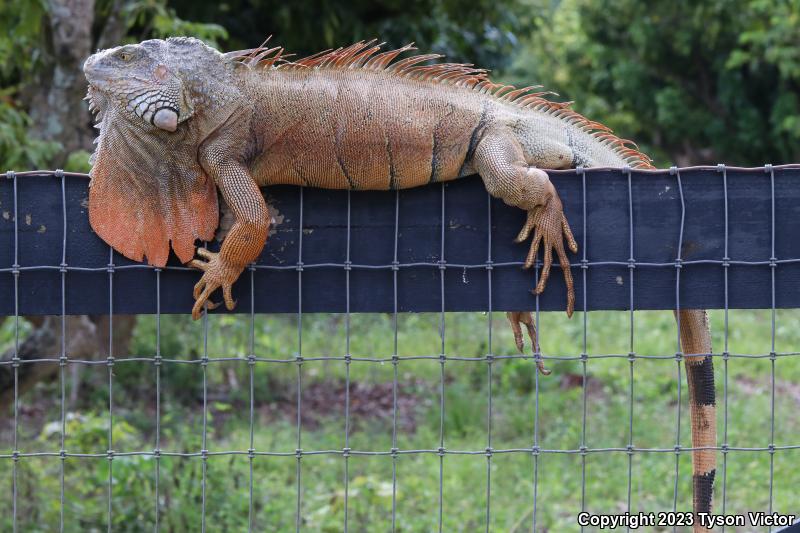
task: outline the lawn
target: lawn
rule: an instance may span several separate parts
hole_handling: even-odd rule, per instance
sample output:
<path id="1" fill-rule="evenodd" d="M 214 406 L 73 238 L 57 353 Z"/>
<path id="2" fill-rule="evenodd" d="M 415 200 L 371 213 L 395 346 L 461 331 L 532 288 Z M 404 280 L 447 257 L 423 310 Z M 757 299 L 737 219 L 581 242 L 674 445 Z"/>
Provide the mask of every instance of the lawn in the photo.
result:
<path id="1" fill-rule="evenodd" d="M 353 315 L 349 321 L 351 362 L 346 362 L 348 319 L 340 315 L 306 315 L 302 321 L 302 364 L 298 364 L 298 324 L 295 316 L 257 316 L 252 331 L 248 317 L 211 315 L 206 325 L 182 316 L 162 316 L 160 350 L 165 360 L 159 370 L 150 362 L 118 360 L 113 367 L 113 462 L 107 459 L 109 419 L 108 367 L 81 365 L 80 373 L 65 372 L 65 393 L 80 381 L 75 403 L 66 409 L 65 450 L 101 456 L 64 459 L 64 531 L 106 530 L 109 513 L 108 490 L 112 492 L 111 519 L 115 531 L 151 531 L 157 518 L 164 531 L 214 531 L 246 531 L 249 519 L 257 531 L 289 531 L 295 529 L 299 503 L 300 526 L 303 531 L 342 531 L 346 520 L 351 531 L 390 531 L 394 506 L 397 531 L 436 531 L 441 517 L 444 532 L 491 530 L 536 531 L 579 531 L 575 516 L 582 508 L 597 513 L 625 512 L 629 503 L 631 512 L 671 510 L 676 496 L 676 454 L 672 451 L 626 453 L 633 412 L 632 441 L 636 448 L 668 448 L 690 445 L 685 374 L 675 360 L 676 328 L 670 312 L 635 312 L 633 349 L 638 357 L 630 364 L 630 314 L 598 311 L 586 316 L 586 387 L 583 382 L 584 316 L 547 313 L 540 314 L 541 345 L 548 364 L 553 374 L 538 377 L 533 359 L 503 358 L 517 353 L 503 314 L 446 314 L 443 340 L 439 314 L 400 314 L 397 325 L 397 364 L 392 364 L 395 324 L 391 315 Z M 728 361 L 715 357 L 720 444 L 726 429 L 729 447 L 766 447 L 770 443 L 773 363 L 774 367 L 774 445 L 800 445 L 800 355 L 743 359 L 738 354 L 770 355 L 771 311 L 729 311 Z M 20 531 L 52 531 L 59 526 L 62 460 L 57 457 L 22 457 L 17 463 L 17 518 Z M 721 512 L 724 493 L 726 513 L 767 510 L 770 504 L 770 453 L 766 451 L 729 451 L 723 487 L 723 456 L 719 452 L 714 510 Z M 61 435 L 60 381 L 41 384 L 21 398 L 18 449 L 22 452 L 59 452 Z M 800 449 L 775 451 L 772 509 L 787 513 L 795 511 Z M 775 352 L 793 352 L 800 346 L 800 311 L 776 312 Z M 155 354 L 156 318 L 143 316 L 138 322 L 131 353 L 148 358 Z M 0 458 L 0 476 L 7 495 L 0 500 L 0 530 L 11 530 L 13 460 Z M 691 453 L 678 454 L 677 510 L 691 509 Z M 0 425 L 0 455 L 13 449 L 13 417 L 9 412 Z M 715 354 L 724 352 L 724 313 L 711 312 Z M 7 348 L 13 340 L 13 320 L 0 329 L 0 348 Z M 156 410 L 156 372 L 160 383 L 160 415 Z M 258 359 L 252 366 L 245 360 L 251 345 Z M 163 456 L 157 461 L 151 454 L 157 441 Z M 126 452 L 149 452 L 145 455 L 118 455 Z M 722 396 L 727 374 L 727 403 Z"/>

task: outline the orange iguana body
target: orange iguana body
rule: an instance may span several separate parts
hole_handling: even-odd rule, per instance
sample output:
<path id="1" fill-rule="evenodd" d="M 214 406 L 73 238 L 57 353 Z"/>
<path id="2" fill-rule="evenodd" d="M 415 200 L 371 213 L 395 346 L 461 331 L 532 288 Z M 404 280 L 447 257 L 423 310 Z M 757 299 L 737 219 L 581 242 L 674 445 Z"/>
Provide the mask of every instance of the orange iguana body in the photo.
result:
<path id="1" fill-rule="evenodd" d="M 175 38 L 164 41 L 154 40 L 99 52 L 88 59 L 84 68 L 90 87 L 89 96 L 100 117 L 100 135 L 91 176 L 90 221 L 98 234 L 127 257 L 164 266 L 171 246 L 181 261 L 205 271 L 195 289 L 193 315 L 198 318 L 213 291 L 221 287 L 227 307 L 232 308 L 231 287 L 245 267 L 259 256 L 267 237 L 269 215 L 258 187 L 279 184 L 360 190 L 383 190 L 414 187 L 478 173 L 491 194 L 529 213 L 517 241 L 534 236 L 524 265 L 532 266 L 540 246 L 544 247 L 544 265 L 536 293 L 544 290 L 555 250 L 564 272 L 568 288 L 567 314 L 573 313 L 574 294 L 564 240 L 573 252 L 578 251 L 556 191 L 543 170 L 587 166 L 652 168 L 648 158 L 604 127 L 572 111 L 567 105 L 548 101 L 536 87 L 517 88 L 490 82 L 485 71 L 466 64 L 427 64 L 439 55 L 398 56 L 412 47 L 382 52 L 373 40 L 294 61 L 286 61 L 280 48 L 262 48 L 221 54 L 195 39 Z M 198 248 L 199 259 L 194 259 L 196 239 L 211 240 L 218 223 L 217 187 L 237 219 L 217 254 Z M 510 317 L 518 346 L 522 346 L 521 324 L 525 324 L 535 344 L 535 330 L 529 313 L 511 313 Z M 702 312 L 688 311 L 680 316 L 684 324 L 704 326 Z M 710 509 L 710 484 L 705 501 L 695 502 L 695 509 Z M 692 341 L 705 336 L 685 338 L 685 349 Z M 705 357 L 687 358 L 687 365 Z"/>

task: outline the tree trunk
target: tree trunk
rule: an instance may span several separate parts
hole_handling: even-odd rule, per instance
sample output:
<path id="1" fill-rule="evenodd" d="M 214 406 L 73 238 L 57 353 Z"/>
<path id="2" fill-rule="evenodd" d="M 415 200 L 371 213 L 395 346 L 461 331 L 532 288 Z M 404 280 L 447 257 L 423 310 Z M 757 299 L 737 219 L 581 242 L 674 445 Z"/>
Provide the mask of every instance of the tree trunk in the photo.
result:
<path id="1" fill-rule="evenodd" d="M 38 382 L 56 377 L 59 369 L 59 364 L 54 362 L 29 362 L 35 359 L 58 359 L 62 352 L 62 325 L 60 316 L 36 317 L 42 322 L 28 337 L 21 342 L 17 356 L 20 361 L 17 371 L 17 393 L 19 398 Z M 107 315 L 93 316 L 66 316 L 65 355 L 70 359 L 95 360 L 108 357 L 109 343 L 109 324 Z M 129 355 L 128 348 L 136 318 L 134 315 L 116 315 L 113 321 L 113 339 L 112 348 L 114 357 L 124 357 Z M 14 394 L 14 366 L 3 364 L 0 368 L 0 413 L 13 404 Z M 16 348 L 12 347 L 0 357 L 1 361 L 11 361 Z M 80 368 L 82 363 L 67 363 Z M 76 382 L 73 386 L 73 392 L 79 386 Z"/>
<path id="2" fill-rule="evenodd" d="M 45 22 L 42 66 L 24 86 L 29 112 L 33 122 L 33 136 L 43 140 L 60 142 L 62 149 L 51 163 L 52 167 L 62 167 L 70 153 L 80 149 L 91 150 L 94 135 L 91 116 L 83 99 L 87 88 L 82 69 L 83 63 L 95 47 L 92 30 L 96 22 L 95 0 L 48 0 L 47 9 L 49 17 Z M 107 357 L 109 348 L 109 316 L 66 316 L 66 353 L 69 358 L 90 360 Z M 18 357 L 23 361 L 41 358 L 58 358 L 61 354 L 62 326 L 60 316 L 25 317 L 35 328 L 28 338 L 20 342 Z M 114 46 L 124 37 L 127 26 L 122 13 L 129 0 L 115 0 L 102 24 L 97 44 L 103 47 Z M 18 393 L 19 397 L 39 381 L 54 378 L 58 373 L 59 363 L 21 363 L 17 368 Z M 128 355 L 128 348 L 136 317 L 119 315 L 113 319 L 113 356 L 118 357 Z M 4 364 L 0 369 L 0 412 L 14 402 L 14 367 Z M 10 360 L 15 354 L 13 348 L 0 357 L 4 361 Z M 80 364 L 69 364 L 76 371 L 70 375 L 79 375 Z M 73 386 L 73 400 L 78 387 L 76 382 Z"/>
<path id="3" fill-rule="evenodd" d="M 32 135 L 43 140 L 60 142 L 63 148 L 51 163 L 60 168 L 70 153 L 79 149 L 90 150 L 92 143 L 91 117 L 82 99 L 87 91 L 81 66 L 92 50 L 92 26 L 94 22 L 94 0 L 48 0 L 49 19 L 46 23 L 45 38 L 45 67 L 39 70 L 30 84 L 25 87 L 25 94 L 29 95 L 28 105 L 33 123 Z"/>

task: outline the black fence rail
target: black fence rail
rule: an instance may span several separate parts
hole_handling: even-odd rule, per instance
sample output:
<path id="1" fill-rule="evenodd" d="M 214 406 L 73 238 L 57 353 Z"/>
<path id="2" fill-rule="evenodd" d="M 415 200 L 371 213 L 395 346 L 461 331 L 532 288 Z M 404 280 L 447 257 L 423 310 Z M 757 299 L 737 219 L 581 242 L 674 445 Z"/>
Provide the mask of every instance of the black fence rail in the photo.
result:
<path id="1" fill-rule="evenodd" d="M 394 192 L 354 192 L 277 187 L 264 190 L 275 222 L 263 254 L 253 266 L 251 287 L 244 279 L 233 289 L 239 312 L 392 312 L 395 308 L 394 277 L 397 273 L 397 311 L 553 310 L 563 309 L 566 300 L 563 277 L 556 267 L 546 293 L 537 299 L 530 293 L 536 273 L 520 269 L 528 247 L 511 243 L 524 221 L 524 213 L 487 196 L 478 177 L 430 187 Z M 720 166 L 648 171 L 598 169 L 551 172 L 581 250 L 572 259 L 578 310 L 800 307 L 800 194 L 798 165 L 745 169 Z M 85 175 L 38 171 L 0 175 L 0 294 L 19 294 L 18 298 L 0 298 L 0 314 L 87 314 L 110 308 L 119 313 L 156 313 L 156 268 L 133 262 L 115 253 L 90 231 L 87 213 L 88 182 Z M 174 260 L 160 272 L 160 313 L 186 313 L 192 308 L 191 289 L 199 276 Z M 102 290 L 112 273 L 117 285 L 113 292 Z M 62 275 L 69 274 L 62 307 Z M 777 283 L 782 291 L 767 290 Z"/>

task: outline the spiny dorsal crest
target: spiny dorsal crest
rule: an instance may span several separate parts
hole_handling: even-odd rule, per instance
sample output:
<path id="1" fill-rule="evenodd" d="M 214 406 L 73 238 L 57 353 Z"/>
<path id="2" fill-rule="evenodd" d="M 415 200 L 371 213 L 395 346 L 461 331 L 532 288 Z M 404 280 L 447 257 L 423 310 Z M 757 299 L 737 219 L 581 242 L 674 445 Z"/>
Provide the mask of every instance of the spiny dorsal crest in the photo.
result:
<path id="1" fill-rule="evenodd" d="M 290 61 L 291 54 L 285 54 L 282 47 L 266 47 L 269 37 L 262 45 L 252 49 L 226 53 L 226 59 L 232 60 L 239 66 L 252 70 L 297 70 L 301 69 L 336 70 L 356 69 L 385 72 L 398 77 L 465 88 L 518 107 L 544 113 L 562 120 L 593 136 L 600 143 L 614 150 L 632 168 L 654 168 L 649 157 L 638 150 L 637 144 L 613 134 L 611 129 L 599 123 L 588 119 L 571 108 L 572 102 L 557 102 L 546 99 L 548 95 L 558 96 L 555 92 L 539 90 L 543 87 L 539 85 L 520 88 L 510 85 L 492 82 L 488 76 L 488 71 L 466 63 L 445 63 L 423 64 L 444 57 L 439 54 L 417 54 L 395 61 L 400 54 L 417 49 L 411 43 L 394 50 L 381 51 L 383 44 L 375 39 L 357 42 L 347 47 L 324 51 L 298 60 Z"/>

